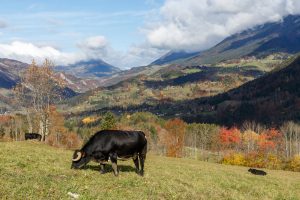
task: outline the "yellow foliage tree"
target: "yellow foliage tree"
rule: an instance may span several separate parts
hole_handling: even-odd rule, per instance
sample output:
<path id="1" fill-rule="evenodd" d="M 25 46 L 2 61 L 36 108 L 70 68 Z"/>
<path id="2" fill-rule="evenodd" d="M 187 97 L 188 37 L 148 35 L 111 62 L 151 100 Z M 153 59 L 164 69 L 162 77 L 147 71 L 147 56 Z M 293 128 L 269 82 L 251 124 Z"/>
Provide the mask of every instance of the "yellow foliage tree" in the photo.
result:
<path id="1" fill-rule="evenodd" d="M 248 154 L 250 151 L 254 151 L 256 149 L 257 143 L 259 139 L 259 135 L 253 131 L 251 130 L 246 130 L 243 134 L 242 138 L 244 146 L 245 144 L 246 146 Z"/>

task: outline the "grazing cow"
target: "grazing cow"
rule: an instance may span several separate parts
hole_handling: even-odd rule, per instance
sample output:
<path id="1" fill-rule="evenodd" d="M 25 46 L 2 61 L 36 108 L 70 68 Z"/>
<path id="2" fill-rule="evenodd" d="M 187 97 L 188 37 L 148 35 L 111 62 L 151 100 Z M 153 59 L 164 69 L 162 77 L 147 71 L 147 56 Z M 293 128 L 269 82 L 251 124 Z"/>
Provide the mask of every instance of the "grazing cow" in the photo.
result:
<path id="1" fill-rule="evenodd" d="M 40 134 L 34 133 L 25 133 L 25 140 L 31 140 L 36 139 L 40 141 L 41 141 L 42 136 Z"/>
<path id="2" fill-rule="evenodd" d="M 249 172 L 253 173 L 252 174 L 264 176 L 268 174 L 264 171 L 251 168 L 247 171 Z"/>
<path id="3" fill-rule="evenodd" d="M 72 164 L 71 168 L 79 169 L 86 165 L 90 160 L 93 160 L 100 163 L 100 170 L 101 174 L 105 173 L 104 166 L 105 168 L 105 163 L 109 160 L 111 161 L 113 170 L 115 176 L 118 176 L 117 160 L 122 160 L 132 158 L 136 167 L 136 173 L 143 176 L 144 172 L 144 163 L 146 158 L 147 148 L 147 141 L 144 133 L 140 131 L 131 131 L 109 130 L 105 130 L 98 132 L 90 138 L 88 142 L 79 150 L 75 150 L 73 155 Z M 141 168 L 139 170 L 139 163 Z"/>

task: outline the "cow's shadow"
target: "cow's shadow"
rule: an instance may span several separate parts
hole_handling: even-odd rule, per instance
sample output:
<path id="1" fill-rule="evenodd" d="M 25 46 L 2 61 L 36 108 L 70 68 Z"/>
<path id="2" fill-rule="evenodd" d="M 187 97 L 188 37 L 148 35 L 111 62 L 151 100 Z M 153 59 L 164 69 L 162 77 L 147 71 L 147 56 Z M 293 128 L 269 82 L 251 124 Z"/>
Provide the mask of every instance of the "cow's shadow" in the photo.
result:
<path id="1" fill-rule="evenodd" d="M 118 168 L 120 172 L 135 172 L 136 170 L 136 168 L 128 165 L 118 165 Z M 99 171 L 100 173 L 100 165 L 86 165 L 84 168 L 84 169 L 91 170 Z M 113 171 L 111 164 L 106 164 L 105 167 L 105 171 L 106 173 L 110 172 L 114 172 Z"/>

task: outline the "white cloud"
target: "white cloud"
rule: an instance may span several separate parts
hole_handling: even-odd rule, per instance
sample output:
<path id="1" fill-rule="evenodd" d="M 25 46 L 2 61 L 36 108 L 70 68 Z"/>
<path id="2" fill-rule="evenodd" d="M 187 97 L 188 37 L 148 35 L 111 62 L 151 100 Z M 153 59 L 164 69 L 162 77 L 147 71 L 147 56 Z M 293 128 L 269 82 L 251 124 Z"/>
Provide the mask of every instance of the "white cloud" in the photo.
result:
<path id="1" fill-rule="evenodd" d="M 31 43 L 23 42 L 19 41 L 15 41 L 9 44 L 0 44 L 0 56 L 3 57 L 19 60 L 25 62 L 30 63 L 32 59 L 34 59 L 38 62 L 42 62 L 45 58 L 51 59 L 55 64 L 66 64 L 75 62 L 76 60 L 80 60 L 83 56 L 79 54 L 71 53 L 65 53 L 58 50 L 50 46 L 38 46 Z"/>
<path id="2" fill-rule="evenodd" d="M 201 50 L 210 47 L 226 37 L 235 33 L 254 26 L 268 22 L 280 20 L 284 16 L 291 14 L 300 14 L 300 0 L 213 0 L 187 0 L 183 1 L 179 0 L 167 0 L 160 10 L 160 21 L 149 22 L 144 31 L 146 34 L 147 40 L 151 46 L 162 49 L 177 50 Z"/>
<path id="3" fill-rule="evenodd" d="M 117 60 L 116 66 L 123 66 L 120 68 L 127 69 L 133 67 L 147 65 L 162 55 L 166 53 L 166 51 L 155 48 L 153 48 L 147 44 L 141 44 L 139 45 L 132 45 L 126 53 L 120 54 Z"/>
<path id="4" fill-rule="evenodd" d="M 88 38 L 80 44 L 81 47 L 93 50 L 96 50 L 105 48 L 108 44 L 108 42 L 104 36 L 93 36 L 95 37 L 90 37 Z"/>
<path id="5" fill-rule="evenodd" d="M 105 37 L 100 35 L 101 36 L 96 36 L 90 37 L 79 43 L 78 46 L 83 51 L 91 57 L 104 57 L 108 56 L 108 53 L 111 53 L 112 49 L 111 49 L 110 45 Z"/>
<path id="6" fill-rule="evenodd" d="M 82 60 L 97 59 L 102 59 L 108 63 L 118 67 L 122 69 L 126 69 L 137 66 L 149 64 L 154 59 L 160 56 L 163 52 L 159 50 L 146 45 L 147 44 L 135 45 L 131 46 L 127 52 L 118 51 L 112 48 L 106 38 L 102 36 L 95 36 L 86 39 L 78 43 L 78 50 L 71 53 L 67 53 L 60 50 L 50 45 L 33 44 L 29 42 L 15 41 L 11 43 L 7 44 L 0 44 L 0 57 L 15 59 L 23 62 L 30 63 L 34 59 L 39 63 L 43 62 L 47 58 L 54 62 L 55 65 L 66 65 L 75 63 Z"/>
<path id="7" fill-rule="evenodd" d="M 155 59 L 161 56 L 161 55 L 166 52 L 152 47 L 147 44 L 132 45 L 126 52 L 118 51 L 112 47 L 104 36 L 94 36 L 86 39 L 78 44 L 78 47 L 81 49 L 85 56 L 85 59 L 101 59 L 109 63 L 122 69 L 126 69 L 137 66 L 146 65 L 150 63 Z"/>

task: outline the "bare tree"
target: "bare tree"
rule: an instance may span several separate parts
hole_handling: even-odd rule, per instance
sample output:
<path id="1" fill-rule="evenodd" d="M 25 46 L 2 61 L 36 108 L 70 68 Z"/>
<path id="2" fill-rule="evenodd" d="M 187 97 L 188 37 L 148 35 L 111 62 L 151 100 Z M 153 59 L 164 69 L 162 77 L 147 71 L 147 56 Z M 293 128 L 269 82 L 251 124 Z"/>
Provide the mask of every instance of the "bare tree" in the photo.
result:
<path id="1" fill-rule="evenodd" d="M 263 125 L 255 121 L 245 121 L 242 125 L 241 130 L 242 132 L 247 131 L 252 131 L 256 133 L 260 134 L 266 131 L 267 128 Z"/>
<path id="2" fill-rule="evenodd" d="M 18 90 L 19 99 L 23 102 L 22 104 L 26 109 L 28 113 L 31 111 L 32 109 L 37 116 L 39 120 L 39 132 L 42 136 L 42 141 L 44 141 L 49 132 L 49 121 L 50 105 L 54 103 L 55 100 L 57 100 L 60 94 L 58 89 L 63 85 L 63 82 L 55 77 L 52 69 L 53 65 L 50 61 L 46 59 L 43 64 L 39 66 L 33 61 L 32 63 L 21 76 L 21 80 L 20 84 L 16 87 Z M 27 115 L 27 119 L 29 126 L 29 131 L 32 131 L 32 121 L 29 114 Z"/>
<path id="3" fill-rule="evenodd" d="M 300 154 L 300 125 L 292 121 L 288 121 L 283 124 L 280 129 L 284 136 L 285 140 L 285 152 L 286 158 L 290 158 L 296 154 Z"/>
<path id="4" fill-rule="evenodd" d="M 18 107 L 23 110 L 24 114 L 25 113 L 28 126 L 27 132 L 31 133 L 33 132 L 33 118 L 32 120 L 33 111 L 29 105 L 29 103 L 26 99 L 25 91 L 25 87 L 22 86 L 22 84 L 18 84 L 14 89 L 14 93 L 17 100 L 16 102 Z"/>

